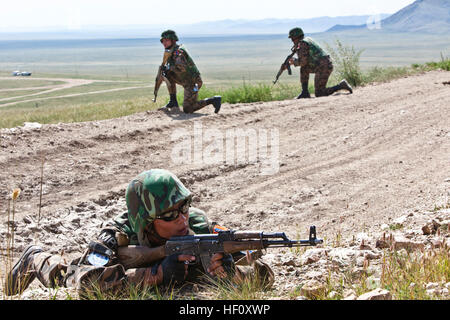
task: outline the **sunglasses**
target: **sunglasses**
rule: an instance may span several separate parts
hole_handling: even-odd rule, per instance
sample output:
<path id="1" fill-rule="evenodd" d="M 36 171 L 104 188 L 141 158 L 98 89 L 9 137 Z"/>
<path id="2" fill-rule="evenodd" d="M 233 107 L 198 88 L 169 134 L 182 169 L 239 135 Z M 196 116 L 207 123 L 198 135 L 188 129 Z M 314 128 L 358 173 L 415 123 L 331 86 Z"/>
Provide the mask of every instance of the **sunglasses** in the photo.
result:
<path id="1" fill-rule="evenodd" d="M 188 214 L 191 203 L 191 201 L 190 200 L 186 200 L 178 209 L 169 211 L 162 214 L 161 216 L 157 217 L 157 219 L 163 220 L 167 222 L 170 222 L 176 220 L 179 216 L 180 212 L 182 214 Z"/>

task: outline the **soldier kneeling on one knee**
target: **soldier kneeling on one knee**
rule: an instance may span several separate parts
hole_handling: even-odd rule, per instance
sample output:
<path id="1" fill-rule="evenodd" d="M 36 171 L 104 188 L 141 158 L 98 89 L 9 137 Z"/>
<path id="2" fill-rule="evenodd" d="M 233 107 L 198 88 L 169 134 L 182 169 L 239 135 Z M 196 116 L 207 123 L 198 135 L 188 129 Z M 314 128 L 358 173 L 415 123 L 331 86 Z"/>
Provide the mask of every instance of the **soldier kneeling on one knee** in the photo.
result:
<path id="1" fill-rule="evenodd" d="M 183 111 L 186 113 L 192 113 L 201 109 L 209 105 L 213 105 L 216 114 L 220 112 L 222 96 L 216 96 L 202 100 L 198 100 L 198 95 L 203 83 L 199 70 L 185 47 L 177 44 L 178 38 L 174 30 L 166 30 L 161 35 L 161 42 L 165 49 L 163 64 L 165 71 L 165 76 L 170 96 L 170 102 L 161 110 L 165 110 L 179 107 L 176 92 L 177 92 L 176 85 L 181 85 L 184 89 Z"/>
<path id="2" fill-rule="evenodd" d="M 328 96 L 340 90 L 346 90 L 351 93 L 354 93 L 351 87 L 345 79 L 341 81 L 338 85 L 331 87 L 326 87 L 329 78 L 333 70 L 333 65 L 329 54 L 316 42 L 312 38 L 304 36 L 304 31 L 300 28 L 293 28 L 289 33 L 289 37 L 292 41 L 294 45 L 293 49 L 296 53 L 299 59 L 291 59 L 289 64 L 301 67 L 300 74 L 302 90 L 301 94 L 296 99 L 311 98 L 308 86 L 310 73 L 314 73 L 315 77 L 314 84 L 316 97 Z"/>

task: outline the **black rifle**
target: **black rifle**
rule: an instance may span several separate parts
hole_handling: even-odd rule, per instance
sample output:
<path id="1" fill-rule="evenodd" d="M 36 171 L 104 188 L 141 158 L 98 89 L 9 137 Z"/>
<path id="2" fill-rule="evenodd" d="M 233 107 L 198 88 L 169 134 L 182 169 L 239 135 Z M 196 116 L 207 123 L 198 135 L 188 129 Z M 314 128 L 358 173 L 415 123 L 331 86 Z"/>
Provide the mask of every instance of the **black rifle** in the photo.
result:
<path id="1" fill-rule="evenodd" d="M 158 70 L 158 72 L 155 80 L 154 95 L 154 99 L 151 101 L 156 102 L 157 97 L 159 89 L 162 83 L 165 82 L 167 83 L 168 81 L 166 77 L 167 67 L 166 67 L 168 59 L 169 59 L 172 53 L 172 51 L 168 49 L 165 49 L 163 59 L 163 61 Z"/>
<path id="2" fill-rule="evenodd" d="M 293 47 L 292 50 L 291 48 L 292 52 L 285 60 L 281 66 L 280 69 L 277 74 L 276 77 L 275 81 L 273 81 L 273 84 L 276 84 L 279 78 L 284 71 L 285 70 L 287 69 L 289 75 L 292 75 L 291 64 L 290 66 L 290 61 L 295 54 L 296 52 Z"/>
<path id="3" fill-rule="evenodd" d="M 167 241 L 166 244 L 160 247 L 152 248 L 140 246 L 129 246 L 119 248 L 118 253 L 119 259 L 126 269 L 148 266 L 157 261 L 163 258 L 175 254 L 196 256 L 196 263 L 201 262 L 205 272 L 211 264 L 211 258 L 217 253 L 225 253 L 232 254 L 249 250 L 261 250 L 269 248 L 312 246 L 323 243 L 323 239 L 317 239 L 315 226 L 310 227 L 309 239 L 305 240 L 289 240 L 285 233 L 267 233 L 259 231 L 221 231 L 217 234 L 204 234 L 178 237 L 174 237 Z"/>

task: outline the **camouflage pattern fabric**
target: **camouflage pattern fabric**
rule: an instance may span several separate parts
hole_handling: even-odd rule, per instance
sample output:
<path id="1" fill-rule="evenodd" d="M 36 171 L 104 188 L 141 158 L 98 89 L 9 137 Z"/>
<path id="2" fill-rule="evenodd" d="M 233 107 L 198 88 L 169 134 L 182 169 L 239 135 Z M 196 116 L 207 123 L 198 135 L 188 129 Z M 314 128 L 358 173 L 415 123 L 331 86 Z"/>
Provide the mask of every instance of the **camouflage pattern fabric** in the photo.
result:
<path id="1" fill-rule="evenodd" d="M 335 90 L 326 87 L 329 78 L 333 70 L 333 65 L 328 53 L 319 46 L 315 41 L 310 38 L 305 38 L 298 43 L 297 51 L 298 59 L 294 59 L 294 66 L 301 66 L 300 75 L 300 82 L 303 84 L 309 82 L 309 77 L 311 73 L 315 73 L 315 78 L 314 82 L 315 88 L 315 93 L 316 97 L 331 95 Z"/>
<path id="2" fill-rule="evenodd" d="M 162 169 L 153 169 L 142 173 L 132 180 L 126 191 L 126 202 L 128 210 L 128 218 L 130 230 L 125 230 L 126 233 L 132 232 L 137 235 L 140 244 L 144 246 L 146 227 L 151 226 L 154 219 L 181 201 L 190 199 L 192 196 L 190 192 L 173 173 Z"/>
<path id="3" fill-rule="evenodd" d="M 58 255 L 54 255 L 44 252 L 34 254 L 33 264 L 32 268 L 40 282 L 45 286 L 50 288 L 61 287 L 70 287 L 75 288 L 82 298 L 89 298 L 89 295 L 98 291 L 107 292 L 119 292 L 129 285 L 142 286 L 144 280 L 151 272 L 152 266 L 145 268 L 126 269 L 116 260 L 103 267 L 92 266 L 84 261 L 80 262 L 83 257 L 77 258 L 68 263 L 65 259 Z M 205 214 L 202 210 L 195 208 L 191 208 L 189 216 L 189 223 L 190 227 L 189 234 L 209 234 L 214 232 L 215 223 L 208 220 Z M 242 276 L 248 278 L 257 277 L 262 282 L 268 282 L 267 287 L 273 284 L 273 273 L 270 268 L 266 265 L 265 269 L 261 267 L 262 262 L 256 260 L 254 266 L 248 266 L 242 265 L 236 266 Z M 190 267 L 189 274 L 187 281 L 194 282 L 204 274 L 200 264 L 199 265 Z M 129 222 L 126 220 L 127 212 L 115 218 L 111 225 L 121 226 L 129 230 Z M 135 245 L 139 243 L 130 242 L 129 245 Z M 131 235 L 130 239 L 137 239 Z M 155 246 L 155 243 L 149 244 Z"/>
<path id="4" fill-rule="evenodd" d="M 98 267 L 82 263 L 78 265 L 81 258 L 77 258 L 69 263 L 59 255 L 53 255 L 46 252 L 42 252 L 34 255 L 33 260 L 33 268 L 36 276 L 43 285 L 50 288 L 63 287 L 69 287 L 78 289 L 80 293 L 85 293 L 86 291 L 99 289 L 104 290 L 119 289 L 124 285 L 126 280 L 125 269 L 119 264 L 106 267 Z"/>
<path id="5" fill-rule="evenodd" d="M 100 233 L 107 229 L 117 236 L 125 237 L 126 241 L 118 239 L 119 246 L 136 245 L 152 247 L 163 245 L 167 240 L 160 237 L 153 229 L 153 220 L 181 201 L 191 199 L 191 193 L 174 174 L 166 170 L 154 169 L 142 173 L 131 181 L 126 191 L 126 199 L 128 211 L 118 216 L 108 223 Z M 91 265 L 85 260 L 86 254 L 74 260 L 69 263 L 60 256 L 44 252 L 34 254 L 32 268 L 40 282 L 47 287 L 75 287 L 83 298 L 86 293 L 98 290 L 115 291 L 125 288 L 128 284 L 141 285 L 151 271 L 151 267 L 126 270 L 114 253 L 112 258 L 106 266 L 100 267 Z M 189 212 L 189 235 L 214 233 L 215 223 L 211 223 L 202 210 L 190 207 Z M 204 272 L 195 266 L 190 275 L 191 281 Z"/>
<path id="6" fill-rule="evenodd" d="M 186 113 L 192 113 L 203 108 L 209 104 L 206 99 L 198 101 L 198 91 L 201 89 L 203 82 L 201 78 L 200 73 L 185 47 L 177 45 L 170 49 L 172 55 L 168 58 L 166 66 L 167 71 L 166 73 L 166 77 L 168 81 L 168 88 L 169 94 L 176 94 L 176 84 L 183 86 L 184 90 L 184 94 L 183 111 Z"/>
<path id="7" fill-rule="evenodd" d="M 173 79 L 175 83 L 183 86 L 183 87 L 194 84 L 193 83 L 200 78 L 200 73 L 196 66 L 194 62 L 183 45 L 176 45 L 171 49 L 171 55 L 168 60 L 166 66 L 167 76 Z"/>
<path id="8" fill-rule="evenodd" d="M 329 57 L 326 57 L 319 61 L 319 63 L 315 69 L 315 77 L 314 81 L 315 89 L 315 93 L 316 97 L 327 96 L 334 92 L 329 88 L 326 87 L 329 78 L 333 70 L 333 66 L 331 61 Z M 301 79 L 301 83 L 308 83 L 309 81 L 310 70 L 307 68 L 301 68 L 300 75 Z"/>
<path id="9" fill-rule="evenodd" d="M 297 66 L 306 67 L 310 70 L 310 73 L 314 73 L 319 65 L 321 60 L 324 58 L 329 57 L 329 54 L 316 43 L 312 38 L 306 37 L 298 43 L 297 49 L 297 55 L 299 59 L 295 65 Z"/>
<path id="10" fill-rule="evenodd" d="M 42 252 L 34 255 L 33 260 L 33 268 L 36 275 L 39 280 L 44 286 L 52 288 L 59 286 L 65 286 L 63 273 L 67 272 L 68 262 L 60 256 L 56 255 L 52 255 L 46 252 Z"/>
<path id="11" fill-rule="evenodd" d="M 177 34 L 176 36 L 176 32 L 172 30 L 166 30 L 161 34 L 161 38 L 160 40 L 162 43 L 163 39 L 170 39 L 176 41 L 178 41 L 179 40 Z"/>
<path id="12" fill-rule="evenodd" d="M 298 28 L 294 28 L 289 31 L 289 35 L 288 38 L 302 38 L 304 37 L 304 33 L 302 29 L 297 27 Z"/>
<path id="13" fill-rule="evenodd" d="M 154 247 L 164 244 L 166 240 L 159 237 L 154 231 L 150 224 L 143 232 L 141 236 L 134 232 L 131 227 L 129 221 L 129 212 L 126 212 L 115 217 L 112 221 L 107 224 L 103 230 L 111 230 L 117 233 L 120 233 L 127 237 L 127 245 L 136 245 Z M 189 210 L 189 224 L 190 230 L 189 234 L 207 234 L 212 232 L 211 225 L 206 216 L 205 212 L 197 208 L 191 207 Z"/>
<path id="14" fill-rule="evenodd" d="M 203 81 L 199 80 L 195 83 L 197 83 L 197 87 L 196 89 L 195 85 L 191 85 L 184 87 L 184 92 L 183 111 L 186 113 L 192 113 L 201 109 L 210 104 L 207 100 L 207 99 L 202 100 L 198 100 L 198 92 L 201 88 L 202 82 Z"/>
<path id="15" fill-rule="evenodd" d="M 151 265 L 147 268 L 140 268 L 125 270 L 119 261 L 113 259 L 113 262 L 103 267 L 93 266 L 85 262 L 79 263 L 82 257 L 80 257 L 69 262 L 59 255 L 55 255 L 45 252 L 34 254 L 32 270 L 36 273 L 36 276 L 43 285 L 50 288 L 61 287 L 72 287 L 77 289 L 80 295 L 86 294 L 86 292 L 99 290 L 110 291 L 118 291 L 129 284 L 141 285 L 146 276 L 151 270 Z M 195 208 L 190 208 L 189 219 L 189 223 L 190 227 L 189 234 L 208 234 L 213 232 L 213 225 L 207 218 L 203 210 Z M 129 222 L 127 219 L 128 213 L 125 213 L 115 218 L 110 226 L 116 226 L 116 230 L 128 230 L 130 238 L 130 245 L 142 245 L 137 240 L 137 236 L 131 231 Z M 148 243 L 148 241 L 144 241 L 151 246 L 161 245 L 164 243 Z"/>

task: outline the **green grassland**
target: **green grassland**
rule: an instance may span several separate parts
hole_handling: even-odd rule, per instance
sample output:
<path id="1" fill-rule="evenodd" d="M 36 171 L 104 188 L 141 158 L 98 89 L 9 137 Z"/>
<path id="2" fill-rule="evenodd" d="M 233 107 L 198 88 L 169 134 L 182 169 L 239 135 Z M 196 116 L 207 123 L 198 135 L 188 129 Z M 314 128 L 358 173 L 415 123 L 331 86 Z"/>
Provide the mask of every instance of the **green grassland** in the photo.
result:
<path id="1" fill-rule="evenodd" d="M 119 39 L 107 40 L 35 41 L 31 43 L 0 41 L 0 77 L 8 77 L 14 69 L 32 71 L 35 78 L 72 78 L 102 80 L 90 84 L 41 94 L 36 96 L 19 98 L 20 94 L 37 93 L 31 88 L 59 83 L 52 81 L 11 78 L 7 80 L 0 80 L 0 89 L 21 88 L 31 91 L 24 92 L 0 91 L 0 98 L 18 97 L 13 100 L 0 101 L 0 127 L 20 126 L 26 121 L 49 123 L 98 120 L 127 115 L 136 112 L 151 110 L 164 105 L 167 100 L 167 91 L 164 84 L 161 88 L 157 103 L 152 102 L 154 79 L 162 57 L 162 47 L 158 39 Z M 286 35 L 263 35 L 257 36 L 190 38 L 181 39 L 193 58 L 202 74 L 204 85 L 200 92 L 200 98 L 220 94 L 230 103 L 290 99 L 299 94 L 299 68 L 293 68 L 293 75 L 283 74 L 276 86 L 271 85 L 281 63 L 289 53 L 292 44 Z M 426 62 L 442 60 L 441 54 L 447 57 L 450 51 L 449 37 L 411 34 L 388 34 L 378 31 L 365 32 L 318 34 L 310 35 L 324 46 L 335 47 L 336 40 L 361 52 L 359 63 L 363 77 L 362 84 L 373 81 L 387 81 L 393 78 L 423 71 Z M 330 86 L 340 80 L 336 69 L 329 82 Z M 126 90 L 107 92 L 102 91 L 121 88 Z M 182 101 L 182 87 L 177 97 Z M 11 102 L 18 102 L 13 105 L 1 106 Z"/>
<path id="2" fill-rule="evenodd" d="M 38 104 L 45 104 L 45 106 L 51 106 L 57 104 L 61 104 L 59 97 L 63 97 L 71 95 L 82 94 L 91 96 L 89 101 L 93 102 L 105 100 L 96 96 L 97 94 L 101 96 L 103 91 L 116 89 L 138 87 L 143 86 L 146 84 L 131 82 L 124 82 L 96 82 L 89 84 L 45 93 L 46 90 L 39 90 L 42 94 L 33 97 L 17 98 L 16 101 L 18 102 L 32 98 L 33 99 L 39 99 L 44 100 Z M 14 109 L 25 108 L 32 106 L 35 106 L 35 102 L 23 102 L 10 107 Z M 83 102 L 85 101 L 85 96 L 74 97 L 70 97 L 74 103 Z M 15 101 L 8 100 L 0 101 L 0 106 L 5 103 L 10 103 Z M 121 98 L 121 93 L 115 93 L 115 98 Z M 88 93 L 96 93 L 95 95 L 91 95 Z M 130 95 L 126 95 L 126 97 L 130 97 Z"/>
<path id="3" fill-rule="evenodd" d="M 11 99 L 15 97 L 18 97 L 26 95 L 34 94 L 44 91 L 41 89 L 37 89 L 35 90 L 24 90 L 4 91 L 0 91 L 0 104 L 3 103 L 10 102 L 8 101 L 1 101 L 1 99 Z"/>
<path id="4" fill-rule="evenodd" d="M 34 87 L 40 87 L 54 85 L 59 85 L 65 83 L 61 81 L 56 81 L 42 80 L 26 78 L 25 79 L 17 77 L 11 77 L 11 79 L 0 79 L 0 90 L 5 89 L 11 89 L 22 88 L 24 89 Z M 11 75 L 4 73 L 6 72 L 2 72 L 1 74 L 0 72 L 0 77 L 5 77 Z"/>

